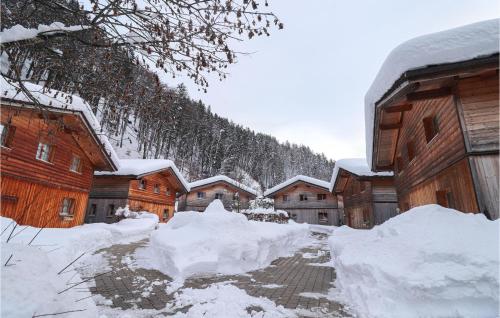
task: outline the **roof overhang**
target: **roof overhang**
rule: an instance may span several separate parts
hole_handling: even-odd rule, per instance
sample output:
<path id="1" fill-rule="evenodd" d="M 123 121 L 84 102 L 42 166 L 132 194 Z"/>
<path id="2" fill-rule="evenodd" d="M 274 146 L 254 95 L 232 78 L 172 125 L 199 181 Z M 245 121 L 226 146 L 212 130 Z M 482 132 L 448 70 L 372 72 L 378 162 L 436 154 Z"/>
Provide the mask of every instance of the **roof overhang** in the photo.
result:
<path id="1" fill-rule="evenodd" d="M 293 187 L 300 183 L 320 189 L 325 190 L 328 192 L 329 192 L 329 188 L 327 187 L 323 187 L 319 185 L 315 184 L 302 180 L 298 180 L 294 182 L 272 192 L 266 194 L 265 197 L 273 197 L 277 194 L 291 187 Z"/>
<path id="2" fill-rule="evenodd" d="M 223 180 L 216 180 L 216 181 L 193 187 L 190 188 L 190 192 L 194 191 L 192 190 L 197 190 L 217 184 L 221 183 L 240 190 L 246 193 L 252 197 L 257 197 L 257 195 L 246 190 L 228 182 Z"/>
<path id="3" fill-rule="evenodd" d="M 453 95 L 457 79 L 495 71 L 499 70 L 499 53 L 493 55 L 460 62 L 434 65 L 405 72 L 375 104 L 375 112 L 373 134 L 373 148 L 371 167 L 373 171 L 393 171 L 397 141 L 402 124 L 404 113 L 412 109 L 413 103 L 420 100 L 438 98 Z"/>
<path id="4" fill-rule="evenodd" d="M 384 175 L 379 175 L 365 176 L 356 174 L 348 170 L 341 168 L 340 167 L 338 173 L 333 185 L 332 193 L 342 193 L 344 190 L 349 178 L 354 178 L 359 181 L 363 181 L 384 180 L 390 180 L 394 177 L 391 174 L 390 176 Z"/>

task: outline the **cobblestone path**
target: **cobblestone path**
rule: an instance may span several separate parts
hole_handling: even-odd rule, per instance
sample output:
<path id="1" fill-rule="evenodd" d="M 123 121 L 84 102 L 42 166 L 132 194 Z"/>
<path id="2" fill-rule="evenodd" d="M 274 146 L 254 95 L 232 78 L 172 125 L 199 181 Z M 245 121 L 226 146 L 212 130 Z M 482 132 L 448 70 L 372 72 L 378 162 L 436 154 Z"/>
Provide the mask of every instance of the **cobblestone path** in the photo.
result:
<path id="1" fill-rule="evenodd" d="M 335 270 L 327 264 L 330 259 L 326 244 L 326 235 L 313 233 L 316 245 L 302 249 L 291 257 L 278 258 L 269 267 L 242 275 L 225 275 L 193 278 L 186 281 L 183 288 L 205 288 L 215 283 L 227 281 L 241 289 L 245 290 L 251 296 L 268 298 L 278 304 L 290 309 L 295 309 L 299 317 L 351 317 L 339 303 L 329 300 L 325 297 L 335 277 Z M 168 316 L 172 311 L 166 311 L 165 306 L 173 300 L 173 296 L 165 291 L 171 278 L 155 270 L 139 268 L 135 268 L 133 255 L 136 249 L 147 244 L 147 239 L 135 243 L 113 246 L 96 252 L 106 259 L 112 271 L 95 279 L 95 287 L 91 288 L 92 294 L 104 296 L 107 305 L 113 308 L 130 309 L 154 309 L 158 311 L 154 316 Z"/>

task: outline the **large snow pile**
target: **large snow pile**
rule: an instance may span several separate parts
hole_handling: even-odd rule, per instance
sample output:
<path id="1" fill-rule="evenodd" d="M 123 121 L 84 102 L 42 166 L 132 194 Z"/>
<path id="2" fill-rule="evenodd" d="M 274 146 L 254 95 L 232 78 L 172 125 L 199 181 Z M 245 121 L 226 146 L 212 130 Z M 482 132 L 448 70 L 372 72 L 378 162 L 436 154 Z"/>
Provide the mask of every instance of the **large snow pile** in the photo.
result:
<path id="1" fill-rule="evenodd" d="M 158 216 L 147 213 L 141 213 L 138 219 L 126 219 L 114 224 L 87 224 L 67 229 L 51 228 L 42 229 L 17 225 L 12 219 L 0 217 L 2 261 L 1 280 L 1 317 L 30 317 L 37 315 L 53 314 L 69 311 L 76 311 L 68 313 L 63 317 L 98 317 L 96 307 L 85 284 L 72 285 L 82 281 L 82 277 L 74 269 L 79 266 L 81 261 L 98 249 L 126 240 L 139 239 L 150 233 L 158 225 Z M 71 286 L 76 287 L 63 291 Z M 76 262 L 70 263 L 78 258 Z"/>
<path id="2" fill-rule="evenodd" d="M 494 54 L 499 52 L 499 19 L 493 19 L 418 37 L 405 42 L 394 49 L 387 57 L 365 97 L 365 113 L 366 147 L 368 162 L 371 166 L 372 159 L 373 131 L 375 108 L 375 104 L 392 86 L 395 82 L 404 72 L 434 65 L 465 61 Z"/>
<path id="3" fill-rule="evenodd" d="M 415 208 L 369 230 L 355 230 L 344 226 L 336 230 L 329 240 L 333 260 L 337 275 L 336 285 L 345 301 L 355 309 L 361 317 L 497 317 L 499 313 L 499 221 L 489 221 L 482 215 L 467 214 L 435 205 L 428 205 Z"/>
<path id="4" fill-rule="evenodd" d="M 307 225 L 297 224 L 293 222 L 282 224 L 248 221 L 244 215 L 226 211 L 220 200 L 214 200 L 203 213 L 193 211 L 176 213 L 172 219 L 152 234 L 149 247 L 137 251 L 137 259 L 148 259 L 142 266 L 155 268 L 170 276 L 180 280 L 198 274 L 237 274 L 266 267 L 276 258 L 289 255 L 304 244 L 309 233 Z"/>

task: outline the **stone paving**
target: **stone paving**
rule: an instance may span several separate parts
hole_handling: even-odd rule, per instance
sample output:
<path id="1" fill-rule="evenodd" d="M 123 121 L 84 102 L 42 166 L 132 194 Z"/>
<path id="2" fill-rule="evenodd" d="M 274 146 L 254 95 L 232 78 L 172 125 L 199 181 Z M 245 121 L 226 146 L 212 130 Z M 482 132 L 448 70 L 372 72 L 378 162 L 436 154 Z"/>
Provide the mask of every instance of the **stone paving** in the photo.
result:
<path id="1" fill-rule="evenodd" d="M 339 303 L 329 300 L 324 296 L 332 286 L 331 282 L 335 279 L 335 272 L 333 268 L 326 265 L 330 258 L 326 245 L 326 235 L 315 233 L 316 245 L 301 250 L 291 257 L 278 258 L 269 267 L 242 275 L 223 275 L 193 278 L 186 281 L 183 287 L 205 288 L 214 283 L 228 281 L 239 288 L 243 289 L 251 296 L 267 298 L 284 307 L 297 310 L 298 314 L 304 317 L 351 317 Z M 103 296 L 110 307 L 125 309 L 157 309 L 159 316 L 168 316 L 173 311 L 166 311 L 165 307 L 168 303 L 174 301 L 172 295 L 167 293 L 166 289 L 171 278 L 156 270 L 130 267 L 134 262 L 133 255 L 136 249 L 147 244 L 147 240 L 121 245 L 115 245 L 95 253 L 104 255 L 113 271 L 109 273 L 95 278 L 95 287 L 90 287 L 93 294 Z M 183 311 L 189 308 L 176 309 Z"/>

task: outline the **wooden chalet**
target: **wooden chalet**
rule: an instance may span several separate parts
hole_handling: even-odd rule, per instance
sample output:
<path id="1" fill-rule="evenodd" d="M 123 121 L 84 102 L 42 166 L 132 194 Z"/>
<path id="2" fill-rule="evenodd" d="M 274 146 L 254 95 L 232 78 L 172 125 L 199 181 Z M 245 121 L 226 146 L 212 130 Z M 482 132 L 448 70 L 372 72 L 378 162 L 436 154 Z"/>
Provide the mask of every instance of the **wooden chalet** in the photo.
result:
<path id="1" fill-rule="evenodd" d="M 362 229 L 368 229 L 381 224 L 391 217 L 397 215 L 398 207 L 396 191 L 394 187 L 394 181 L 392 172 L 383 172 L 375 173 L 370 170 L 365 158 L 357 158 L 353 159 L 341 159 L 336 161 L 331 183 L 330 188 L 332 193 L 337 197 L 339 204 L 339 209 L 343 219 L 343 223 L 353 228 Z"/>
<path id="2" fill-rule="evenodd" d="M 226 210 L 232 211 L 234 210 L 239 211 L 244 209 L 248 209 L 250 200 L 254 200 L 257 196 L 257 192 L 253 189 L 242 184 L 226 176 L 220 175 L 189 183 L 190 191 L 179 199 L 179 211 L 197 211 L 202 212 L 213 200 L 217 199 L 221 200 Z"/>
<path id="3" fill-rule="evenodd" d="M 118 167 L 117 158 L 106 137 L 102 136 L 99 125 L 88 104 L 77 96 L 72 96 L 53 90 L 45 90 L 40 86 L 25 82 L 25 86 L 34 98 L 32 99 L 19 90 L 16 84 L 1 77 L 1 160 L 0 164 L 1 174 L 1 215 L 13 219 L 20 224 L 38 227 L 71 227 L 83 223 L 94 170 L 113 171 Z"/>
<path id="4" fill-rule="evenodd" d="M 131 211 L 147 211 L 158 215 L 160 221 L 166 222 L 173 216 L 175 208 L 175 201 L 178 196 L 187 192 L 189 188 L 187 183 L 172 161 L 161 159 L 120 159 L 120 170 L 113 172 L 97 171 L 94 176 L 92 189 L 90 195 L 85 222 L 89 223 L 100 222 L 111 223 L 117 220 L 115 213 L 118 208 L 128 206 Z"/>
<path id="5" fill-rule="evenodd" d="M 399 208 L 404 211 L 416 206 L 435 203 L 465 212 L 484 213 L 489 219 L 497 219 L 499 214 L 499 89 L 498 20 L 492 20 L 426 36 L 424 40 L 432 43 L 442 41 L 449 47 L 441 49 L 438 45 L 428 51 L 419 51 L 420 57 L 408 68 L 402 68 L 402 74 L 387 86 L 374 84 L 367 97 L 367 113 L 373 112 L 373 118 L 367 117 L 367 123 L 373 124 L 373 131 L 367 131 L 369 148 L 367 153 L 371 159 L 369 163 L 374 171 L 395 171 L 394 179 L 399 201 Z M 386 74 L 392 60 L 412 49 L 414 43 L 410 41 L 393 52 L 381 71 Z M 442 57 L 451 54 L 460 56 L 451 62 Z M 457 41 L 464 38 L 468 41 Z"/>
<path id="6" fill-rule="evenodd" d="M 265 191 L 264 196 L 270 198 L 274 199 L 274 206 L 275 210 L 285 210 L 289 215 L 289 217 L 299 223 L 319 224 L 330 225 L 340 225 L 340 219 L 338 211 L 337 199 L 329 190 L 329 184 L 328 182 L 305 176 L 300 175 L 292 178 Z"/>

